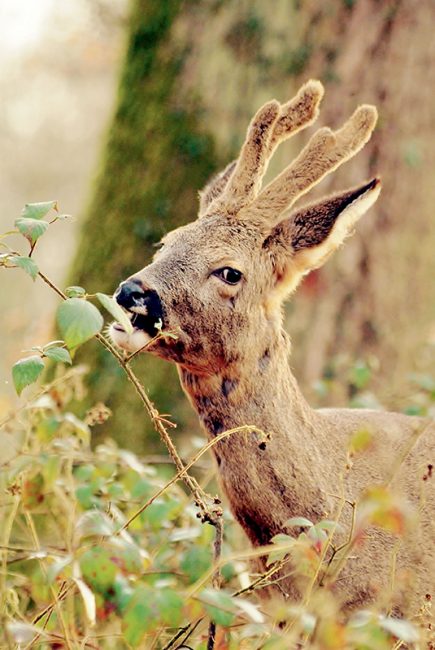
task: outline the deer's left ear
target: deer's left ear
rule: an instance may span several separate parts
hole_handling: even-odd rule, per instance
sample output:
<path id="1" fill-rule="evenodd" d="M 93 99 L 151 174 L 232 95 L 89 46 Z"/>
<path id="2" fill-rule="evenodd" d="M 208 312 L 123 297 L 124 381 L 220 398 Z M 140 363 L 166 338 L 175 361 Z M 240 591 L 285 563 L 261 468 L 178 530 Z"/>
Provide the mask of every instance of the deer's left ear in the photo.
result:
<path id="1" fill-rule="evenodd" d="M 270 253 L 273 263 L 277 288 L 283 295 L 295 289 L 302 277 L 310 271 L 321 266 L 342 243 L 351 232 L 355 223 L 375 202 L 380 192 L 381 184 L 379 179 L 375 178 L 362 186 L 325 198 L 318 202 L 298 210 L 274 227 L 263 243 L 263 248 Z"/>

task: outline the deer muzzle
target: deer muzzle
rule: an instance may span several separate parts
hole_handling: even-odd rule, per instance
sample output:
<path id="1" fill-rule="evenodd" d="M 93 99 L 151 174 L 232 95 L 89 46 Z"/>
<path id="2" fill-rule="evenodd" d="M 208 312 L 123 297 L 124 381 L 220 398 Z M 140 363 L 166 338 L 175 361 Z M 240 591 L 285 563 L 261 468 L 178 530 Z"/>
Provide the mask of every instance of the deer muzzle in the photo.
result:
<path id="1" fill-rule="evenodd" d="M 128 313 L 130 317 L 132 325 L 136 328 L 144 331 L 151 337 L 156 335 L 163 325 L 163 310 L 161 301 L 156 291 L 152 289 L 145 289 L 140 281 L 134 279 L 123 282 L 115 292 L 114 297 L 120 306 L 122 306 Z"/>

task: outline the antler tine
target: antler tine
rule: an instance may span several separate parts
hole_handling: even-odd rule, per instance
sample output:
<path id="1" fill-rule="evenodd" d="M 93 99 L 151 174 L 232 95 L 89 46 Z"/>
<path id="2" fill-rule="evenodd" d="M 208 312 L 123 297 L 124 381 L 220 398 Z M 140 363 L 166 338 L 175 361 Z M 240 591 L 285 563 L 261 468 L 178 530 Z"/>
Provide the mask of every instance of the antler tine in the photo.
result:
<path id="1" fill-rule="evenodd" d="M 304 194 L 328 174 L 335 170 L 340 165 L 355 155 L 369 140 L 377 120 L 377 112 L 374 106 L 364 105 L 359 107 L 344 125 L 335 132 L 326 127 L 319 129 L 312 137 L 297 158 L 275 179 L 264 188 L 252 205 L 248 207 L 249 217 L 276 222 L 281 214 L 293 204 L 295 200 Z"/>
<path id="2" fill-rule="evenodd" d="M 324 94 L 324 88 L 320 81 L 316 80 L 310 80 L 303 85 L 295 96 L 281 107 L 281 114 L 275 125 L 269 145 L 269 158 L 272 156 L 279 144 L 302 129 L 310 125 L 317 119 L 319 112 L 319 106 Z"/>
<path id="3" fill-rule="evenodd" d="M 276 101 L 269 102 L 262 107 L 253 118 L 238 160 L 229 165 L 213 182 L 213 196 L 206 192 L 201 195 L 200 215 L 209 212 L 210 203 L 214 200 L 212 210 L 227 208 L 228 212 L 235 213 L 242 207 L 252 202 L 257 195 L 269 161 L 279 144 L 313 122 L 318 116 L 318 108 L 324 93 L 324 89 L 320 81 L 310 80 L 299 89 L 297 95 L 280 107 Z M 276 108 L 278 108 L 278 115 L 273 119 Z M 217 200 L 220 193 L 222 200 Z"/>
<path id="4" fill-rule="evenodd" d="M 275 99 L 261 106 L 252 120 L 244 143 L 232 174 L 228 181 L 224 191 L 209 207 L 208 211 L 213 210 L 225 211 L 229 214 L 235 214 L 245 205 L 252 201 L 255 196 L 258 183 L 258 178 L 262 176 L 267 159 L 269 143 L 274 125 L 280 114 L 280 105 Z"/>

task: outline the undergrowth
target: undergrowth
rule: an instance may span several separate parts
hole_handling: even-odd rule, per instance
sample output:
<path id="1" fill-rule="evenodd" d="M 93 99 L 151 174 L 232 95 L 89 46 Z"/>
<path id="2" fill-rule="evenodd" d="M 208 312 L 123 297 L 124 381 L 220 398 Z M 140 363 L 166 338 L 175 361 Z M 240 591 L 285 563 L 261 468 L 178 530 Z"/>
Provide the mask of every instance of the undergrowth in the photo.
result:
<path id="1" fill-rule="evenodd" d="M 104 319 L 92 300 L 97 301 L 117 318 L 122 318 L 116 303 L 102 293 L 90 297 L 81 286 L 60 290 L 41 271 L 32 257 L 38 240 L 60 218 L 55 202 L 27 205 L 12 234 L 21 233 L 31 245 L 27 255 L 10 248 L 6 233 L 1 239 L 0 264 L 7 269 L 18 267 L 49 285 L 60 297 L 57 320 L 62 339 L 36 346 L 11 369 L 17 393 L 23 393 L 19 406 L 0 422 L 4 453 L 0 466 L 0 642 L 2 648 L 62 648 L 249 649 L 286 650 L 290 648 L 384 650 L 435 648 L 431 600 L 427 599 L 409 620 L 394 618 L 386 598 L 345 615 L 332 588 L 348 558 L 370 526 L 379 526 L 399 538 L 411 523 L 406 505 L 385 486 L 371 486 L 356 504 L 341 496 L 334 518 L 316 523 L 297 516 L 287 522 L 287 528 L 294 528 L 296 536 L 277 535 L 268 547 L 254 550 L 240 540 L 236 526 L 217 496 L 206 493 L 213 468 L 205 452 L 222 437 L 230 435 L 254 435 L 259 445 L 267 445 L 267 435 L 249 426 L 224 433 L 192 455 L 190 462 L 182 460 L 169 434 L 174 424 L 157 412 L 131 367 L 135 360 L 117 352 L 101 332 Z M 140 457 L 108 440 L 93 449 L 90 444 L 94 427 L 103 427 L 111 412 L 101 403 L 80 417 L 85 368 L 73 364 L 74 350 L 94 336 L 115 356 L 168 449 L 171 460 Z M 304 586 L 301 602 L 259 598 L 259 593 L 271 584 L 277 585 L 284 572 L 292 571 Z M 349 447 L 347 471 L 352 471 L 352 457 L 364 453 L 371 442 L 366 432 L 357 432 Z M 353 509 L 353 524 L 348 538 L 337 545 L 340 513 L 345 506 Z M 429 411 L 435 400 L 435 388 L 429 377 L 420 381 L 420 405 Z M 354 371 L 354 383 L 365 389 L 366 372 L 358 366 Z M 250 561 L 260 556 L 265 558 L 263 572 L 255 574 Z M 41 382 L 46 364 L 57 364 L 52 379 Z"/>

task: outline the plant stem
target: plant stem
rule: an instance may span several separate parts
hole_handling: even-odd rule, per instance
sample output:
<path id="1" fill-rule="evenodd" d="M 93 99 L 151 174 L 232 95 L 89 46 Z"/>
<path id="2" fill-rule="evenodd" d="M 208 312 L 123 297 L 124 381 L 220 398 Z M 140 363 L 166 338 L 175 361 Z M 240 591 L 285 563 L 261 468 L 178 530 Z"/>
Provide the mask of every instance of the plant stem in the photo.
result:
<path id="1" fill-rule="evenodd" d="M 223 538 L 223 523 L 221 517 L 217 517 L 215 525 L 215 537 L 213 551 L 213 559 L 216 569 L 212 578 L 212 585 L 214 589 L 219 589 L 221 585 L 221 579 L 220 562 Z M 207 650 L 213 650 L 215 645 L 216 633 L 216 623 L 212 619 L 209 624 L 208 633 Z"/>

